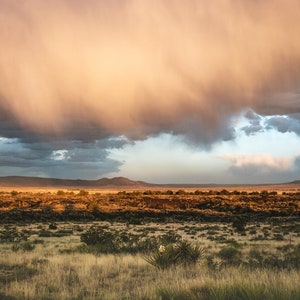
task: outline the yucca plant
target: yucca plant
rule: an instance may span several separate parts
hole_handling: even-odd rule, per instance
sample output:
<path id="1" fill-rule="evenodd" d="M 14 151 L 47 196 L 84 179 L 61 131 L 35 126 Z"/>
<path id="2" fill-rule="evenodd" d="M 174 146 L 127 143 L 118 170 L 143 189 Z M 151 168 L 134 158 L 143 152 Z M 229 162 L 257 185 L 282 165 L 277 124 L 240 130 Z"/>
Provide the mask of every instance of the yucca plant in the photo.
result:
<path id="1" fill-rule="evenodd" d="M 192 265 L 197 263 L 200 259 L 204 257 L 205 252 L 204 248 L 200 247 L 196 245 L 192 245 L 189 241 L 184 240 L 175 245 L 175 249 L 177 260 L 179 264 L 188 265 Z"/>
<path id="2" fill-rule="evenodd" d="M 154 253 L 146 257 L 145 258 L 146 261 L 155 267 L 159 269 L 166 269 L 176 265 L 177 261 L 176 253 L 172 244 L 165 247 L 161 245 L 158 249 L 154 251 Z"/>
<path id="3" fill-rule="evenodd" d="M 179 265 L 184 265 L 184 266 L 196 264 L 204 255 L 204 249 L 198 246 L 192 244 L 184 240 L 179 242 L 174 246 L 170 244 L 166 246 L 161 245 L 152 255 L 145 257 L 145 260 L 152 265 L 159 269 L 165 269 Z"/>

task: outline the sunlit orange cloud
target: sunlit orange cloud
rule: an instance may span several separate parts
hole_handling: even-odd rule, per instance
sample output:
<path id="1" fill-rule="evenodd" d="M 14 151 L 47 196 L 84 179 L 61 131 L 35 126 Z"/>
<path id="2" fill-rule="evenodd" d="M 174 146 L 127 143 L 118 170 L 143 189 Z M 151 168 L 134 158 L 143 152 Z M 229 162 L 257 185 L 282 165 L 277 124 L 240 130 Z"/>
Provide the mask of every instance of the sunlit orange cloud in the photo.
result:
<path id="1" fill-rule="evenodd" d="M 49 1 L 35 0 L 0 0 L 0 106 L 10 112 L 23 127 L 40 132 L 54 132 L 63 134 L 72 129 L 73 124 L 79 121 L 83 125 L 95 126 L 109 135 L 123 135 L 136 139 L 161 132 L 187 134 L 196 127 L 208 133 L 219 132 L 231 116 L 249 107 L 267 113 L 286 113 L 292 108 L 300 111 L 299 98 L 293 98 L 293 92 L 299 90 L 300 68 L 300 2 L 296 0 L 267 0 L 263 1 L 237 0 L 190 1 L 175 0 L 171 1 L 157 0 L 150 1 L 132 0 L 95 1 L 53 0 Z M 291 94 L 293 100 L 277 96 Z"/>

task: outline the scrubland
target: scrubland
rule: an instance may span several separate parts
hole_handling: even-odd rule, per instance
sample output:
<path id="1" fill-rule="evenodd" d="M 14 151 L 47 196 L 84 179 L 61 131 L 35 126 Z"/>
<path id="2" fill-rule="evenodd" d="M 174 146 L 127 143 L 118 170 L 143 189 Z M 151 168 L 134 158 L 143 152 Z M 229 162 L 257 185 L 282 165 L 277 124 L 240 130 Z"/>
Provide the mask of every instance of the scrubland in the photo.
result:
<path id="1" fill-rule="evenodd" d="M 244 217 L 257 219 L 267 217 L 298 216 L 300 209 L 300 189 L 295 188 L 290 191 L 273 191 L 263 190 L 259 191 L 219 190 L 202 190 L 186 191 L 181 189 L 177 190 L 152 191 L 154 190 L 128 192 L 122 191 L 115 193 L 102 193 L 98 192 L 92 193 L 86 190 L 74 191 L 59 190 L 55 192 L 36 192 L 0 191 L 0 215 L 2 222 L 8 222 L 16 220 L 34 221 L 55 220 L 80 220 L 84 219 L 88 220 L 121 219 L 128 219 L 132 215 L 134 219 L 141 218 L 167 219 L 172 218 L 186 219 L 190 217 L 200 220 L 225 220 L 240 215 Z"/>
<path id="2" fill-rule="evenodd" d="M 11 191 L 0 194 L 1 211 L 0 240 L 0 299 L 300 299 L 300 227 L 298 191 L 279 193 L 263 191 L 258 192 L 218 191 L 195 191 L 188 193 L 182 190 L 158 192 L 152 191 L 109 194 L 61 191 L 53 193 L 38 193 Z"/>

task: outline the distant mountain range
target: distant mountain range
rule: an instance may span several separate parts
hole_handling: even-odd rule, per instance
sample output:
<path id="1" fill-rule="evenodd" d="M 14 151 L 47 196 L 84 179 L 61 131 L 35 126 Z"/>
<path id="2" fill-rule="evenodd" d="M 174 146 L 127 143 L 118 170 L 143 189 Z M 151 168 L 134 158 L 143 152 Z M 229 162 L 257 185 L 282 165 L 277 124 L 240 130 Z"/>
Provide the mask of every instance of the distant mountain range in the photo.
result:
<path id="1" fill-rule="evenodd" d="M 300 184 L 300 180 L 295 180 L 297 181 L 293 181 L 288 184 Z"/>
<path id="2" fill-rule="evenodd" d="M 95 188 L 99 187 L 140 187 L 155 186 L 154 184 L 150 184 L 142 181 L 134 181 L 123 177 L 107 178 L 103 178 L 96 180 L 82 180 L 78 179 L 76 180 L 66 179 L 50 178 L 34 177 L 12 176 L 7 176 L 5 177 L 0 177 L 0 186 L 5 187 L 67 187 L 91 187 Z"/>
<path id="3" fill-rule="evenodd" d="M 159 187 L 182 188 L 196 188 L 215 187 L 238 186 L 254 186 L 255 184 L 213 184 L 155 184 L 149 183 L 142 181 L 134 181 L 124 177 L 103 178 L 96 180 L 82 180 L 78 179 L 76 180 L 68 179 L 48 178 L 36 177 L 14 176 L 7 176 L 5 177 L 0 177 L 0 187 L 74 187 L 91 188 L 114 187 L 138 187 Z M 281 184 L 290 184 L 294 185 L 300 184 L 300 180 Z"/>

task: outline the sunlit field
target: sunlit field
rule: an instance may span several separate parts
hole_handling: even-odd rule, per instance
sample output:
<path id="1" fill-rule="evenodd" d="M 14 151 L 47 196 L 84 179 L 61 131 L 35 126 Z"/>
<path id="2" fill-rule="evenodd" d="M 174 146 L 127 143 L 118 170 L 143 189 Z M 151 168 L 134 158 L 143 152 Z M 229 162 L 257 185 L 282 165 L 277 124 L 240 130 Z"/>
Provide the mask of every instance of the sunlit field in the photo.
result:
<path id="1" fill-rule="evenodd" d="M 194 191 L 176 190 L 102 193 L 84 190 L 74 191 L 36 192 L 7 190 L 1 193 L 0 262 L 0 299 L 300 299 L 300 227 L 298 190 L 282 191 L 240 191 L 234 190 Z"/>

